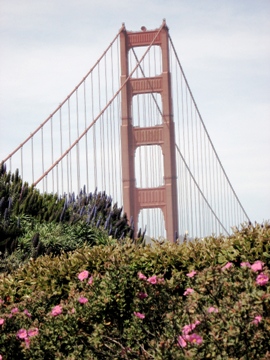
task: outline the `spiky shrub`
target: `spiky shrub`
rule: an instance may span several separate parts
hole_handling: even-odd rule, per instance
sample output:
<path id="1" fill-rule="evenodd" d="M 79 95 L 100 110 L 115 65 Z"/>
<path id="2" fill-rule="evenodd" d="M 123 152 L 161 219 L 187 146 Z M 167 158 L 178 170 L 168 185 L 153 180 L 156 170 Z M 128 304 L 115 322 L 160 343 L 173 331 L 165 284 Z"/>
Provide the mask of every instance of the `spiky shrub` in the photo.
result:
<path id="1" fill-rule="evenodd" d="M 269 245 L 270 226 L 266 223 L 263 228 L 257 225 L 239 230 L 230 238 L 212 238 L 180 245 L 168 244 L 142 247 L 129 243 L 78 249 L 74 253 L 64 254 L 58 258 L 40 257 L 11 275 L 0 278 L 1 318 L 0 354 L 5 358 L 34 359 L 75 359 L 79 358 L 100 359 L 255 359 L 268 359 L 270 324 L 269 254 L 265 251 Z"/>
<path id="2" fill-rule="evenodd" d="M 12 216 L 19 216 L 22 214 L 35 217 L 38 221 L 55 221 L 59 220 L 65 200 L 60 198 L 55 194 L 40 194 L 39 190 L 30 185 L 26 182 L 23 182 L 17 170 L 16 170 L 15 174 L 6 171 L 5 164 L 1 163 L 0 168 L 0 214 L 3 216 L 6 212 L 8 218 Z"/>
<path id="3" fill-rule="evenodd" d="M 62 211 L 64 200 L 60 199 L 55 195 L 49 194 L 40 194 L 38 190 L 28 185 L 28 183 L 23 183 L 17 170 L 14 175 L 6 171 L 5 163 L 0 165 L 0 250 L 0 258 L 7 260 L 8 257 L 17 249 L 19 238 L 23 236 L 27 231 L 26 224 L 32 225 L 34 223 L 41 223 L 45 221 L 51 222 L 51 221 L 59 219 Z"/>
<path id="4" fill-rule="evenodd" d="M 84 187 L 76 197 L 74 193 L 65 196 L 65 201 L 60 218 L 60 222 L 68 222 L 69 224 L 73 224 L 80 220 L 84 221 L 89 225 L 98 228 L 103 228 L 109 236 L 119 240 L 128 237 L 132 239 L 134 238 L 134 224 L 131 218 L 130 226 L 126 215 L 123 211 L 123 208 L 118 207 L 117 203 L 113 204 L 112 198 L 104 192 L 98 192 L 97 189 L 92 193 L 87 194 Z"/>

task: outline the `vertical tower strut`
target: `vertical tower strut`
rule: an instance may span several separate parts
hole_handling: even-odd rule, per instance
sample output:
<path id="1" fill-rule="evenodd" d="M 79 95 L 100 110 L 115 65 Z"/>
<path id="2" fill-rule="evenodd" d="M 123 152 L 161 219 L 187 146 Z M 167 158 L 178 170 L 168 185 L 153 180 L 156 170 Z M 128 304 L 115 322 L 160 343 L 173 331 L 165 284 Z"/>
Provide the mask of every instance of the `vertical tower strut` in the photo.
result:
<path id="1" fill-rule="evenodd" d="M 175 137 L 171 91 L 170 67 L 169 58 L 169 43 L 168 28 L 164 20 L 161 28 L 156 30 L 135 32 L 126 31 L 124 26 L 120 34 L 121 58 L 121 84 L 124 85 L 121 94 L 122 121 L 121 130 L 122 154 L 122 169 L 123 195 L 124 209 L 129 218 L 133 217 L 135 226 L 135 231 L 137 231 L 139 213 L 141 209 L 152 208 L 160 208 L 163 212 L 168 240 L 174 243 L 178 228 L 177 185 L 175 149 Z M 162 186 L 151 188 L 137 188 L 135 176 L 135 153 L 137 146 L 156 145 L 161 147 L 163 156 L 164 168 L 164 182 Z M 129 50 L 135 47 L 145 46 L 154 45 L 160 46 L 162 55 L 162 73 L 156 77 L 133 78 L 129 76 L 128 55 Z M 132 111 L 132 102 L 133 96 L 147 93 L 160 93 L 162 101 L 162 124 L 150 127 L 145 127 L 133 126 Z"/>

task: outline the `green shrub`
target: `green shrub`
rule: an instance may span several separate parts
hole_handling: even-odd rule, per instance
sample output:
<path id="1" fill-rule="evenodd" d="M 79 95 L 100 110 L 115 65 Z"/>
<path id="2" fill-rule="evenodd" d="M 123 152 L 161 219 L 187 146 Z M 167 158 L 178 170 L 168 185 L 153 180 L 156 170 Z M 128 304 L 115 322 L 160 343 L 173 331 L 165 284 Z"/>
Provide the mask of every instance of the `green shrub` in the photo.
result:
<path id="1" fill-rule="evenodd" d="M 0 354 L 6 359 L 163 359 L 265 359 L 269 358 L 270 314 L 269 257 L 267 252 L 270 230 L 269 223 L 264 226 L 247 227 L 236 231 L 234 236 L 227 238 L 212 238 L 179 245 L 166 243 L 142 247 L 127 241 L 122 245 L 117 242 L 105 246 L 83 247 L 56 257 L 44 256 L 34 259 L 11 274 L 0 277 L 1 318 Z"/>

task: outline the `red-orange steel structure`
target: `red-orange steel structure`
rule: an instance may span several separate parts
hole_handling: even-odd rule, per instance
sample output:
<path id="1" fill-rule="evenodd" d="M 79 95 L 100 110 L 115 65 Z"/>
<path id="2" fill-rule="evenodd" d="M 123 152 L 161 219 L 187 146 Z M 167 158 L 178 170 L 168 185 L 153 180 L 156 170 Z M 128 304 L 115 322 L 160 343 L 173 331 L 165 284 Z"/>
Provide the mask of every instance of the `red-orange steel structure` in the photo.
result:
<path id="1" fill-rule="evenodd" d="M 133 217 L 135 226 L 135 230 L 137 230 L 138 218 L 141 209 L 152 208 L 160 208 L 164 216 L 167 238 L 169 241 L 174 242 L 177 236 L 178 232 L 177 179 L 175 152 L 175 137 L 171 91 L 170 65 L 169 60 L 169 43 L 168 28 L 164 19 L 162 26 L 159 29 L 147 31 L 143 26 L 142 31 L 136 32 L 127 31 L 124 26 L 120 34 L 121 68 L 121 85 L 125 84 L 122 90 L 121 95 L 122 122 L 121 129 L 122 163 L 122 173 L 124 210 L 129 218 Z M 135 152 L 138 146 L 157 145 L 161 147 L 163 156 L 164 170 L 164 182 L 162 186 L 151 188 L 137 188 L 135 174 Z M 154 77 L 133 78 L 129 72 L 128 59 L 128 53 L 132 48 L 151 45 L 160 46 L 162 55 L 162 73 Z M 133 126 L 132 113 L 132 100 L 134 96 L 141 94 L 148 94 L 150 93 L 160 93 L 162 101 L 162 124 L 151 127 L 143 127 Z"/>

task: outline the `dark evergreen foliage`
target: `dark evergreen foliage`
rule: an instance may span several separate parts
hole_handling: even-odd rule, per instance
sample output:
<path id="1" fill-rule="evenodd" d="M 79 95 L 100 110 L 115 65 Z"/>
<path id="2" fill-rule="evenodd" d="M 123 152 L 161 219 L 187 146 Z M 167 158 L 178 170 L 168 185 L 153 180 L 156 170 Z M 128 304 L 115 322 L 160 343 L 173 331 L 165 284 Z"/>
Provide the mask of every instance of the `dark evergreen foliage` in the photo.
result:
<path id="1" fill-rule="evenodd" d="M 60 197 L 56 194 L 41 194 L 38 190 L 21 179 L 18 170 L 13 174 L 7 171 L 4 162 L 0 166 L 0 259 L 6 259 L 16 250 L 20 250 L 23 254 L 21 258 L 25 258 L 25 253 L 35 258 L 44 254 L 58 255 L 63 251 L 73 250 L 85 242 L 91 245 L 105 243 L 104 236 L 106 235 L 108 242 L 108 235 L 121 242 L 127 237 L 134 240 L 134 224 L 132 220 L 130 224 L 122 208 L 118 207 L 117 203 L 113 204 L 112 198 L 104 192 L 98 192 L 97 189 L 92 193 L 87 194 L 84 187 L 77 196 L 73 193 Z M 46 224 L 55 224 L 55 228 L 47 231 L 45 238 L 40 236 L 41 227 L 45 228 Z M 31 241 L 18 241 L 31 233 Z M 142 242 L 144 236 L 139 231 L 136 241 Z M 61 240 L 57 241 L 57 236 L 54 231 L 58 233 Z M 66 245 L 63 239 L 66 235 Z M 73 235 L 74 240 L 70 240 Z"/>

